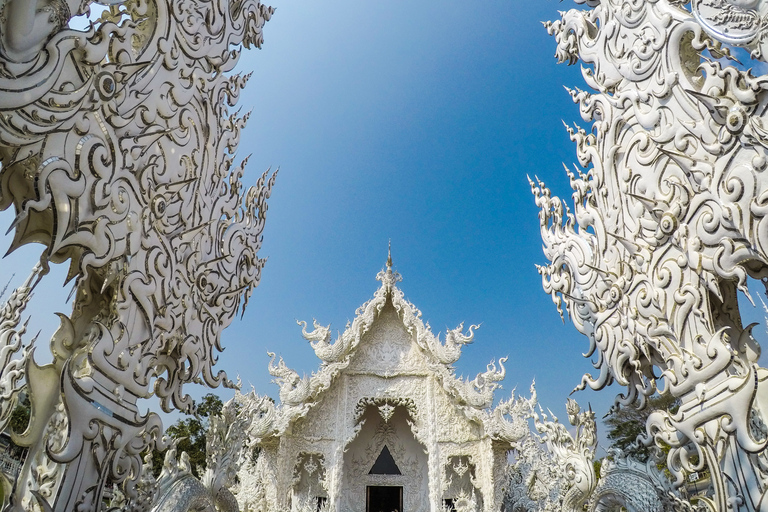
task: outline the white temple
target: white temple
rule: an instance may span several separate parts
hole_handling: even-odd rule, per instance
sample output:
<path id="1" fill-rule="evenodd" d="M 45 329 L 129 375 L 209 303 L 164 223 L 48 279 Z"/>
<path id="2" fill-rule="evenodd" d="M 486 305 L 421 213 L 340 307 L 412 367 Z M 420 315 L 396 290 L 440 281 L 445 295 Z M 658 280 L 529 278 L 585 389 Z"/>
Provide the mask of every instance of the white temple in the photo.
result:
<path id="1" fill-rule="evenodd" d="M 303 331 L 322 363 L 317 372 L 305 378 L 273 359 L 269 369 L 280 387 L 280 405 L 253 394 L 236 396 L 211 423 L 207 438 L 206 471 L 200 480 L 191 474 L 187 456 L 168 448 L 162 473 L 155 479 L 150 451 L 169 447 L 159 414 L 139 411 L 142 400 L 158 396 L 165 411 L 195 412 L 184 385 L 236 386 L 214 368 L 222 334 L 259 282 L 264 261 L 258 256 L 274 174 L 268 171 L 247 191 L 239 181 L 245 162 L 235 164 L 236 150 L 248 116 L 230 113 L 249 75 L 232 74 L 243 48 L 262 46 L 262 28 L 275 11 L 256 0 L 0 0 L 0 210 L 15 209 L 11 250 L 32 242 L 46 246 L 30 277 L 0 308 L 0 432 L 7 426 L 23 392 L 33 403 L 28 426 L 10 436 L 28 455 L 0 507 L 12 512 L 105 510 L 180 512 L 199 510 L 408 512 L 441 510 L 691 512 L 768 511 L 768 369 L 762 366 L 761 346 L 739 314 L 739 292 L 750 298 L 749 280 L 768 280 L 768 0 L 583 0 L 545 27 L 555 37 L 559 62 L 580 65 L 588 90 L 568 89 L 588 127 L 568 127 L 579 165 L 567 173 L 573 193 L 572 209 L 537 179 L 529 181 L 538 207 L 547 265 L 539 267 L 545 291 L 587 339 L 598 375 L 586 374 L 577 389 L 623 386 L 616 406 L 642 408 L 657 391 L 677 399 L 677 409 L 654 409 L 638 442 L 663 448 L 674 486 L 650 460 L 644 467 L 616 452 L 597 477 L 592 464 L 597 441 L 594 415 L 569 399 L 566 409 L 574 434 L 531 399 L 509 399 L 491 407 L 505 369 L 492 364 L 472 381 L 457 378 L 452 367 L 474 330 L 453 329 L 441 342 L 399 290 L 391 264 L 377 276 L 383 285 L 333 344 L 327 326 Z M 53 361 L 40 366 L 22 314 L 50 264 L 68 260 L 75 291 L 73 307 L 49 342 Z M 709 471 L 711 493 L 683 499 L 676 492 L 692 474 Z M 69 26 L 74 17 L 87 17 L 92 3 L 106 8 L 81 31 Z M 237 498 L 228 490 L 239 473 Z M 748 70 L 735 56 L 754 58 Z"/>
<path id="2" fill-rule="evenodd" d="M 401 275 L 392 271 L 391 257 L 376 279 L 382 282 L 372 299 L 357 309 L 355 318 L 335 342 L 331 344 L 329 328 L 316 324 L 310 333 L 303 324 L 303 333 L 322 362 L 317 372 L 302 378 L 273 355 L 268 369 L 280 387 L 280 403 L 275 407 L 267 398 L 251 432 L 258 448 L 240 470 L 237 497 L 242 510 L 328 510 L 366 512 L 465 510 L 499 511 L 503 497 L 502 484 L 507 463 L 507 451 L 528 429 L 526 422 L 505 420 L 507 401 L 492 410 L 494 392 L 505 375 L 504 358 L 471 381 L 458 378 L 452 366 L 459 358 L 462 345 L 472 342 L 474 325 L 465 334 L 462 326 L 447 332 L 444 342 L 434 335 L 415 306 L 403 298 L 403 293 L 395 286 Z"/>

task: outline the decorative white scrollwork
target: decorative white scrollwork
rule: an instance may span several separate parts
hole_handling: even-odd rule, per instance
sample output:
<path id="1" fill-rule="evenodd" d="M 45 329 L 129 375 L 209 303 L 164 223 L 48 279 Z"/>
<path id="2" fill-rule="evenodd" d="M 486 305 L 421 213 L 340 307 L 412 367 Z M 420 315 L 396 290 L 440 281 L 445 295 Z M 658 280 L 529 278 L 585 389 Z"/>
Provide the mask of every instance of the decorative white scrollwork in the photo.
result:
<path id="1" fill-rule="evenodd" d="M 766 28 L 768 30 L 768 21 L 765 16 L 768 12 L 768 2 L 761 0 L 693 0 L 691 4 L 692 11 L 697 20 L 710 35 L 717 40 L 728 44 L 748 46 L 752 48 L 754 57 L 764 57 Z"/>
<path id="2" fill-rule="evenodd" d="M 243 450 L 247 442 L 248 429 L 254 414 L 253 403 L 240 393 L 238 389 L 234 398 L 224 404 L 220 413 L 210 417 L 210 423 L 206 435 L 206 468 L 199 480 L 192 475 L 188 455 L 185 451 L 177 458 L 176 440 L 166 452 L 164 464 L 160 477 L 155 481 L 151 471 L 151 454 L 147 456 L 139 483 L 142 488 L 141 502 L 128 502 L 120 504 L 121 510 L 149 510 L 135 505 L 151 505 L 152 512 L 186 512 L 192 510 L 214 510 L 218 512 L 237 512 L 239 508 L 236 500 L 230 489 L 234 487 L 237 473 L 244 459 Z"/>
<path id="3" fill-rule="evenodd" d="M 571 511 L 580 511 L 588 501 L 597 483 L 593 463 L 597 440 L 595 419 L 591 410 L 583 412 L 574 400 L 569 399 L 566 405 L 569 421 L 575 429 L 574 436 L 550 411 L 551 421 L 543 411 L 536 412 L 536 393 L 532 383 L 530 399 L 517 398 L 500 405 L 501 410 L 513 412 L 512 423 L 516 429 L 500 429 L 501 432 L 515 432 L 511 440 L 514 462 L 506 469 L 505 493 L 503 498 L 504 510 Z M 528 419 L 533 421 L 533 430 L 529 426 Z"/>
<path id="4" fill-rule="evenodd" d="M 656 466 L 653 457 L 644 463 L 631 459 L 618 450 L 611 450 L 610 457 L 604 459 L 601 468 L 601 477 L 596 488 L 590 497 L 588 509 L 598 511 L 622 508 L 630 512 L 691 512 L 695 509 L 674 491 L 672 484 Z M 705 507 L 709 499 L 704 496 L 698 498 Z"/>
<path id="5" fill-rule="evenodd" d="M 25 375 L 33 406 L 32 424 L 17 440 L 30 449 L 30 461 L 48 457 L 63 470 L 54 510 L 95 510 L 101 506 L 104 482 L 122 483 L 127 500 L 138 499 L 136 484 L 142 468 L 141 452 L 159 441 L 163 430 L 158 415 L 139 413 L 136 400 L 156 395 L 165 410 L 177 408 L 190 412 L 194 404 L 182 389 L 185 383 L 202 382 L 209 386 L 231 385 L 224 372 L 213 371 L 222 329 L 228 326 L 258 283 L 264 262 L 259 255 L 267 201 L 276 175 L 263 174 L 255 187 L 244 190 L 240 182 L 245 163 L 235 164 L 235 154 L 247 117 L 229 113 L 248 77 L 232 73 L 242 48 L 262 45 L 262 27 L 274 11 L 255 0 L 233 1 L 108 0 L 109 8 L 84 31 L 69 28 L 70 18 L 88 11 L 89 0 L 5 0 L 0 5 L 0 209 L 15 208 L 13 248 L 35 241 L 44 245 L 39 274 L 46 274 L 49 262 L 70 261 L 69 277 L 77 282 L 73 309 L 51 341 L 54 360 L 50 365 L 27 364 Z M 69 433 L 61 447 L 44 446 L 40 439 L 60 403 L 65 407 Z M 29 485 L 18 485 L 11 502 L 17 508 L 30 501 Z M 25 465 L 20 480 L 33 482 L 36 469 Z"/>
<path id="6" fill-rule="evenodd" d="M 710 468 L 717 510 L 757 510 L 764 504 L 768 474 L 760 458 L 768 442 L 767 434 L 752 428 L 756 421 L 764 423 L 768 409 L 767 371 L 757 365 L 761 348 L 739 316 L 737 294 L 748 294 L 747 278 L 768 279 L 767 191 L 768 134 L 765 113 L 768 102 L 768 79 L 728 64 L 729 52 L 720 42 L 748 45 L 756 56 L 764 58 L 766 2 L 759 1 L 695 0 L 691 5 L 675 0 L 587 2 L 591 9 L 566 11 L 560 20 L 545 24 L 557 42 L 556 56 L 560 62 L 583 62 L 583 77 L 593 91 L 569 91 L 591 129 L 568 128 L 582 169 L 567 172 L 573 192 L 573 211 L 538 181 L 530 181 L 540 212 L 541 233 L 549 265 L 540 267 L 544 287 L 561 312 L 564 304 L 576 328 L 588 337 L 598 376 L 586 375 L 580 385 L 600 389 L 615 381 L 626 388 L 616 406 L 641 406 L 657 389 L 680 399 L 679 411 L 653 411 L 648 420 L 646 442 L 670 447 L 666 464 L 680 486 L 689 472 Z"/>
<path id="7" fill-rule="evenodd" d="M 529 430 L 528 419 L 533 417 L 537 401 L 537 397 L 535 387 L 535 383 L 532 383 L 530 389 L 531 396 L 527 399 L 520 397 L 516 398 L 513 389 L 512 396 L 507 400 L 501 400 L 493 410 L 491 415 L 487 422 L 491 435 L 510 444 L 515 444 L 519 442 L 528 434 Z"/>
<path id="8" fill-rule="evenodd" d="M 23 388 L 25 373 L 34 340 L 25 347 L 22 343 L 22 338 L 26 331 L 28 321 L 21 325 L 21 317 L 31 298 L 34 287 L 41 277 L 42 271 L 41 265 L 37 265 L 29 277 L 20 287 L 13 291 L 0 310 L 0 431 L 5 430 L 8 424 L 12 412 L 17 403 L 19 393 Z"/>
<path id="9" fill-rule="evenodd" d="M 414 419 L 418 417 L 418 412 L 414 400 L 410 398 L 387 398 L 370 398 L 366 397 L 359 400 L 355 408 L 354 415 L 355 421 L 361 421 L 364 414 L 369 406 L 376 407 L 385 423 L 389 421 L 396 407 L 404 407 L 408 412 L 410 418 Z"/>
<path id="10" fill-rule="evenodd" d="M 366 486 L 403 486 L 404 506 L 416 509 L 441 508 L 449 501 L 456 510 L 497 510 L 502 503 L 507 452 L 529 437 L 536 403 L 534 387 L 532 399 L 512 398 L 492 408 L 494 395 L 504 377 L 506 358 L 493 362 L 473 380 L 457 377 L 451 364 L 457 360 L 461 347 L 473 340 L 475 325 L 466 333 L 461 326 L 447 335 L 443 343 L 421 319 L 421 312 L 406 299 L 397 285 L 401 279 L 389 260 L 377 277 L 381 285 L 372 298 L 357 310 L 356 315 L 334 342 L 330 341 L 330 327 L 314 321 L 312 331 L 301 321 L 302 333 L 321 360 L 318 370 L 302 377 L 271 352 L 269 370 L 280 389 L 280 404 L 250 392 L 241 407 L 251 410 L 252 423 L 249 428 L 248 453 L 259 453 L 258 458 L 246 460 L 239 474 L 240 482 L 236 495 L 241 507 L 269 511 L 306 508 L 315 499 L 315 505 L 338 511 L 357 510 L 364 506 Z M 570 460 L 555 468 L 563 471 L 566 465 L 575 482 L 581 478 Z M 322 470 L 322 485 L 318 486 L 313 477 Z M 568 489 L 577 485 L 569 480 Z M 574 417 L 587 414 L 576 411 Z"/>

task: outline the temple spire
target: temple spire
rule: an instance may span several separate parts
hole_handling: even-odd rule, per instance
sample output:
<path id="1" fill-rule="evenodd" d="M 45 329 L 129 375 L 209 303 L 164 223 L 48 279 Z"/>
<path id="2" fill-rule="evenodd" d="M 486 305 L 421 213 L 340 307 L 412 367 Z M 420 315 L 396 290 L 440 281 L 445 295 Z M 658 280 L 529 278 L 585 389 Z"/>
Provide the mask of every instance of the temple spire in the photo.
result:
<path id="1" fill-rule="evenodd" d="M 396 283 L 403 280 L 399 273 L 393 271 L 393 266 L 391 254 L 391 238 L 388 244 L 388 255 L 386 263 L 386 269 L 381 271 L 377 274 L 376 279 L 382 282 L 383 286 L 389 294 Z"/>

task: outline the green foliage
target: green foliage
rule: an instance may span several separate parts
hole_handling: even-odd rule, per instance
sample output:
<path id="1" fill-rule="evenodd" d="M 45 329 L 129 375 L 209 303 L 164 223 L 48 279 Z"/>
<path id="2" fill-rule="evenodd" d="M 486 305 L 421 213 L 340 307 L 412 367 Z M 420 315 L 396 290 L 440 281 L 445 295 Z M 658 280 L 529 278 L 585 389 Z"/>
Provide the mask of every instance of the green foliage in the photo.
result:
<path id="1" fill-rule="evenodd" d="M 606 427 L 607 437 L 611 442 L 611 447 L 619 448 L 626 454 L 630 455 L 639 460 L 644 462 L 648 460 L 651 448 L 636 443 L 638 436 L 645 431 L 645 427 L 648 416 L 655 410 L 660 409 L 667 410 L 674 412 L 679 406 L 677 399 L 671 396 L 654 395 L 647 400 L 646 407 L 640 410 L 630 407 L 625 407 L 618 410 L 614 408 L 603 421 Z"/>
<path id="2" fill-rule="evenodd" d="M 197 404 L 197 415 L 207 420 L 211 416 L 219 415 L 223 408 L 223 403 L 219 397 L 208 392 L 203 398 L 201 403 Z"/>
<path id="3" fill-rule="evenodd" d="M 182 452 L 187 452 L 194 476 L 199 477 L 206 467 L 206 434 L 209 424 L 208 417 L 220 414 L 223 406 L 221 399 L 216 395 L 209 393 L 204 396 L 201 402 L 197 406 L 197 415 L 181 419 L 167 428 L 165 434 L 177 440 L 177 450 L 179 457 Z M 153 469 L 156 476 L 160 474 L 164 459 L 164 452 L 153 450 Z"/>
<path id="4" fill-rule="evenodd" d="M 601 475 L 601 468 L 603 459 L 601 457 L 601 459 L 593 461 L 593 467 L 595 472 L 596 480 L 599 480 Z"/>
<path id="5" fill-rule="evenodd" d="M 31 404 L 28 396 L 24 396 L 23 400 L 15 407 L 11 414 L 9 425 L 12 430 L 18 433 L 21 433 L 25 431 L 29 423 L 30 418 Z"/>

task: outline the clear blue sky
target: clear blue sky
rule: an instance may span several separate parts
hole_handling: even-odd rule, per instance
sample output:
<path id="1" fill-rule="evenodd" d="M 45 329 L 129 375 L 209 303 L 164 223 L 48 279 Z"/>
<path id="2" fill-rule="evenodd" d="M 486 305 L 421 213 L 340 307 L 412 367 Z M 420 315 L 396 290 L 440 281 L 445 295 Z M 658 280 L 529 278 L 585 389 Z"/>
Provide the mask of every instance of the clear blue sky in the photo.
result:
<path id="1" fill-rule="evenodd" d="M 559 17 L 557 11 L 573 7 L 569 2 L 493 0 L 474 2 L 448 0 L 335 1 L 273 0 L 277 11 L 265 28 L 264 49 L 245 52 L 238 69 L 255 72 L 240 102 L 252 115 L 240 144 L 240 156 L 251 154 L 244 182 L 251 185 L 268 166 L 281 169 L 270 203 L 261 255 L 270 258 L 244 316 L 225 331 L 219 367 L 253 385 L 259 393 L 277 395 L 266 370 L 268 350 L 276 351 L 299 373 L 314 371 L 318 362 L 295 321 L 315 319 L 339 331 L 379 286 L 374 277 L 386 261 L 387 241 L 391 238 L 394 266 L 405 278 L 399 286 L 437 332 L 465 323 L 482 323 L 473 345 L 466 347 L 457 371 L 472 377 L 492 359 L 509 355 L 507 378 L 497 396 L 506 398 L 513 387 L 524 394 L 535 377 L 540 401 L 567 423 L 564 401 L 591 364 L 580 355 L 589 345 L 567 320 L 563 325 L 549 297 L 543 291 L 534 263 L 544 263 L 537 213 L 525 174 L 538 175 L 561 197 L 571 197 L 562 162 L 572 165 L 576 153 L 560 121 L 580 122 L 579 113 L 562 86 L 585 87 L 578 68 L 555 64 L 553 41 L 539 22 Z M 46 339 L 57 325 L 53 311 L 70 311 L 60 287 L 65 269 L 47 279 L 47 288 L 37 294 L 31 330 L 43 325 Z M 37 247 L 12 255 L 1 263 L 0 288 L 14 271 L 13 285 L 20 284 L 40 251 Z M 599 393 L 587 391 L 573 395 L 584 407 L 589 401 L 600 417 L 607 411 L 619 387 Z M 0 224 L 8 226 L 12 219 L 8 212 L 0 214 Z M 207 391 L 190 389 L 196 397 Z"/>

